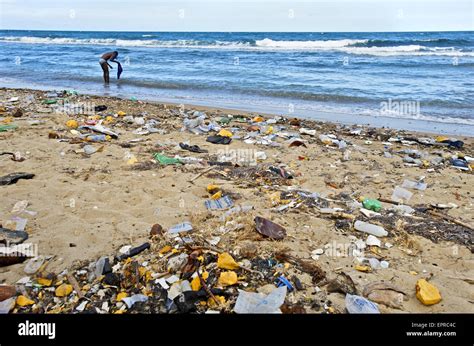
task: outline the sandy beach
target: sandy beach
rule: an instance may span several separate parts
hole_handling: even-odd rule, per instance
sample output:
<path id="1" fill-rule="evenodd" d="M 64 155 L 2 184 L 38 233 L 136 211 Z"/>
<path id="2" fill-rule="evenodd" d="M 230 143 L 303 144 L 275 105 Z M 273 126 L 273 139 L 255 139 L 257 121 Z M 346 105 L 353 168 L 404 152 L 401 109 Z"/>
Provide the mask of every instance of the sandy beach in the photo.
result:
<path id="1" fill-rule="evenodd" d="M 44 91 L 0 89 L 0 125 L 14 124 L 18 127 L 0 133 L 0 151 L 18 153 L 26 159 L 21 162 L 12 160 L 10 155 L 0 155 L 1 176 L 17 172 L 33 173 L 34 177 L 1 187 L 0 222 L 4 228 L 15 229 L 14 215 L 26 220 L 27 243 L 37 244 L 39 255 L 51 256 L 44 271 L 60 276 L 65 269 L 71 273 L 104 256 L 114 257 L 123 246 L 150 242 L 152 247 L 134 258 L 148 262 L 147 271 L 161 273 L 150 258 L 160 259 L 159 250 L 168 245 L 184 252 L 184 245 L 165 235 L 150 240 L 150 230 L 155 223 L 166 229 L 189 220 L 194 228 L 188 235 L 197 243 L 219 238 L 212 246 L 216 253 L 227 252 L 238 262 L 255 258 L 275 259 L 278 252 L 316 264 L 325 272 L 325 279 L 317 283 L 290 261 L 282 261 L 284 277 L 298 276 L 303 288 L 286 295 L 287 306 L 302 306 L 307 313 L 345 313 L 344 293 L 329 290 L 327 282 L 343 274 L 350 276 L 359 293 L 367 284 L 380 281 L 396 286 L 405 293 L 400 309 L 378 304 L 381 313 L 474 312 L 473 230 L 460 224 L 474 225 L 474 176 L 468 160 L 467 171 L 452 167 L 451 158 L 474 157 L 473 137 L 455 137 L 464 144 L 462 148 L 443 145 L 425 145 L 412 139 L 429 138 L 438 144 L 442 141 L 435 132 L 418 133 L 382 128 L 378 129 L 264 115 L 264 119 L 257 119 L 261 114 L 201 107 L 169 105 L 96 96 L 75 95 L 48 97 Z M 329 251 L 340 245 L 345 248 L 359 240 L 367 241 L 367 234 L 354 230 L 354 219 L 382 226 L 388 233 L 379 246 L 366 246 L 364 255 L 388 262 L 388 267 L 364 272 L 354 256 Z M 227 145 L 209 143 L 206 138 L 219 132 L 195 134 L 183 129 L 184 118 L 195 119 L 196 111 L 205 113 L 207 123 L 216 123 L 221 116 L 231 120 L 219 123 L 221 128 L 232 132 L 232 142 Z M 252 210 L 234 215 L 222 222 L 223 210 L 207 210 L 204 202 L 211 198 L 206 188 L 213 183 L 237 205 L 253 206 Z M 394 189 L 406 180 L 426 183 L 426 190 L 406 188 L 414 194 L 405 204 L 415 209 L 409 217 L 393 210 L 397 203 L 389 203 Z M 79 136 L 92 131 L 65 125 L 73 119 L 80 125 L 99 123 L 119 135 L 102 142 L 87 142 Z M 415 285 L 423 277 L 439 289 L 443 300 L 427 307 L 417 299 Z M 227 299 L 226 311 L 231 311 L 237 295 L 236 287 L 251 291 L 273 282 L 268 280 L 254 281 L 248 272 L 239 272 L 240 283 L 226 289 L 234 292 Z M 286 229 L 286 236 L 279 241 L 264 237 L 255 230 L 256 215 L 270 220 Z M 0 283 L 12 286 L 26 275 L 34 281 L 38 274 L 26 274 L 23 269 L 28 261 L 0 268 Z M 257 165 L 211 166 L 208 161 L 222 161 L 222 153 L 251 153 Z M 58 106 L 63 98 L 71 103 L 96 106 L 105 105 L 108 109 L 87 114 L 73 114 Z M 381 200 L 381 215 L 365 216 L 357 204 L 362 196 Z M 185 158 L 182 165 L 160 165 L 154 158 L 154 153 Z M 25 308 L 15 307 L 16 312 L 28 311 L 45 312 L 36 293 L 26 288 L 35 304 Z M 76 297 L 68 303 L 58 301 L 47 309 L 53 310 L 62 304 L 68 306 L 60 312 L 72 312 L 78 304 Z M 295 190 L 317 194 L 315 205 L 295 196 Z M 182 142 L 197 146 L 209 152 L 197 153 L 180 148 Z M 291 175 L 292 179 L 267 172 L 269 167 L 279 167 Z M 11 211 L 19 201 L 27 201 L 27 205 L 20 213 Z M 266 143 L 258 140 L 272 133 L 278 135 Z M 403 150 L 414 150 L 427 153 L 419 157 Z M 89 155 L 84 152 L 84 145 L 90 145 L 95 152 Z M 296 133 L 300 138 L 291 140 L 285 133 Z M 147 133 L 145 126 L 151 122 L 153 130 Z M 114 312 L 117 308 L 113 304 L 107 312 Z M 256 137 L 245 138 L 252 132 Z M 412 161 L 403 158 L 412 155 Z"/>

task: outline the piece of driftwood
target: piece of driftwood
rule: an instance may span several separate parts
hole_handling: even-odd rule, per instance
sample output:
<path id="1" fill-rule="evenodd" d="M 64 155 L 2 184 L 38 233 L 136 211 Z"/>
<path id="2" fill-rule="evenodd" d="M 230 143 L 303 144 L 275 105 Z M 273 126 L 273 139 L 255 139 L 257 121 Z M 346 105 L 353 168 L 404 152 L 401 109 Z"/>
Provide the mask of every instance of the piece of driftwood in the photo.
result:
<path id="1" fill-rule="evenodd" d="M 446 220 L 454 223 L 467 228 L 471 230 L 474 230 L 474 227 L 460 220 L 454 218 L 454 217 L 440 213 L 436 212 L 432 210 L 430 210 L 427 212 L 431 215 L 442 218 Z"/>

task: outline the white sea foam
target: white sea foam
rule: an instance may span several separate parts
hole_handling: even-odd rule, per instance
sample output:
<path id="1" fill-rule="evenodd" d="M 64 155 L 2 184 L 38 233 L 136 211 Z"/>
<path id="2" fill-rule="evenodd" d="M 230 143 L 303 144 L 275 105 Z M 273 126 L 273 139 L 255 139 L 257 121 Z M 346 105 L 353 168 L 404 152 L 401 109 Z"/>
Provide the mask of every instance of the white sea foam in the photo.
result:
<path id="1" fill-rule="evenodd" d="M 470 57 L 474 57 L 474 52 L 462 52 L 451 47 L 444 48 L 438 47 L 431 48 L 418 45 L 406 45 L 402 46 L 382 47 L 352 47 L 340 50 L 349 54 L 382 56 L 400 56 L 404 55 L 417 56 L 440 56 L 459 57 L 463 56 Z"/>
<path id="2" fill-rule="evenodd" d="M 420 45 L 385 46 L 383 47 L 378 46 L 364 47 L 359 45 L 370 42 L 367 40 L 356 40 L 346 39 L 342 40 L 312 41 L 275 41 L 267 38 L 256 42 L 257 47 L 286 50 L 310 50 L 337 51 L 349 54 L 385 56 L 411 55 L 424 56 L 474 56 L 474 52 L 462 52 L 452 47 L 427 47 Z"/>
<path id="3" fill-rule="evenodd" d="M 288 49 L 296 49 L 300 50 L 313 49 L 327 49 L 340 48 L 349 46 L 357 44 L 363 44 L 368 42 L 368 40 L 355 40 L 351 39 L 333 40 L 326 40 L 304 41 L 276 41 L 268 38 L 264 38 L 266 39 L 256 41 L 256 46 L 259 47 L 273 48 Z"/>
<path id="4" fill-rule="evenodd" d="M 279 50 L 283 51 L 287 50 L 312 51 L 331 51 L 342 52 L 348 54 L 382 56 L 398 56 L 402 55 L 423 56 L 474 57 L 474 52 L 463 52 L 452 47 L 426 47 L 421 45 L 377 46 L 366 47 L 361 45 L 368 44 L 368 40 L 345 39 L 339 40 L 290 41 L 281 40 L 281 41 L 266 38 L 262 40 L 257 40 L 254 45 L 249 42 L 231 41 L 223 41 L 205 42 L 197 40 L 172 40 L 138 39 L 94 38 L 87 39 L 67 38 L 34 37 L 30 36 L 4 36 L 0 38 L 0 42 L 16 42 L 30 44 L 86 45 L 102 45 L 107 46 L 130 47 L 173 48 L 228 49 L 263 50 Z"/>
<path id="5" fill-rule="evenodd" d="M 30 44 L 46 44 L 69 45 L 102 45 L 109 46 L 132 47 L 170 48 L 174 47 L 187 48 L 243 48 L 251 44 L 248 42 L 222 41 L 216 41 L 212 43 L 208 43 L 196 40 L 167 40 L 145 39 L 133 39 L 95 38 L 86 39 L 70 38 L 61 38 L 39 37 L 23 36 L 19 37 L 13 36 L 4 36 L 0 38 L 0 42 L 14 42 Z"/>

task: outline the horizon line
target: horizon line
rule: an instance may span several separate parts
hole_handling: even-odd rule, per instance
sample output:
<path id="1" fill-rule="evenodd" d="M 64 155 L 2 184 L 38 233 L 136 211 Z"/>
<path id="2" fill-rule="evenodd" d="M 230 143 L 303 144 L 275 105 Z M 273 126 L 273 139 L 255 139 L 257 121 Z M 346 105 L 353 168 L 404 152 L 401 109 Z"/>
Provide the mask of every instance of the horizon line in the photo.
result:
<path id="1" fill-rule="evenodd" d="M 393 31 L 317 31 L 273 31 L 275 30 L 267 31 L 214 31 L 198 30 L 194 31 L 174 30 L 150 31 L 144 30 L 78 30 L 74 30 L 66 29 L 68 30 L 54 29 L 8 29 L 0 28 L 1 31 L 51 31 L 74 32 L 115 32 L 132 33 L 136 32 L 138 33 L 142 32 L 153 33 L 418 33 L 422 32 L 425 33 L 448 32 L 474 32 L 474 28 L 465 30 L 437 30 L 415 31 L 411 30 Z"/>

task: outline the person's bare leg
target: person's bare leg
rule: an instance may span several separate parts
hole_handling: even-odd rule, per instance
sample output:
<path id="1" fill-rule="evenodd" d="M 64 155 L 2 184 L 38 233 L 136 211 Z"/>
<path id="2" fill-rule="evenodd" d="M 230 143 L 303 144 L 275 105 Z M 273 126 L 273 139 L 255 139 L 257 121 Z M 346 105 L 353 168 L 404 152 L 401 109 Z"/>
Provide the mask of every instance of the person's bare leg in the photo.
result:
<path id="1" fill-rule="evenodd" d="M 105 84 L 109 84 L 109 69 L 107 63 L 102 63 L 101 66 L 103 70 L 103 76 L 104 82 Z"/>

